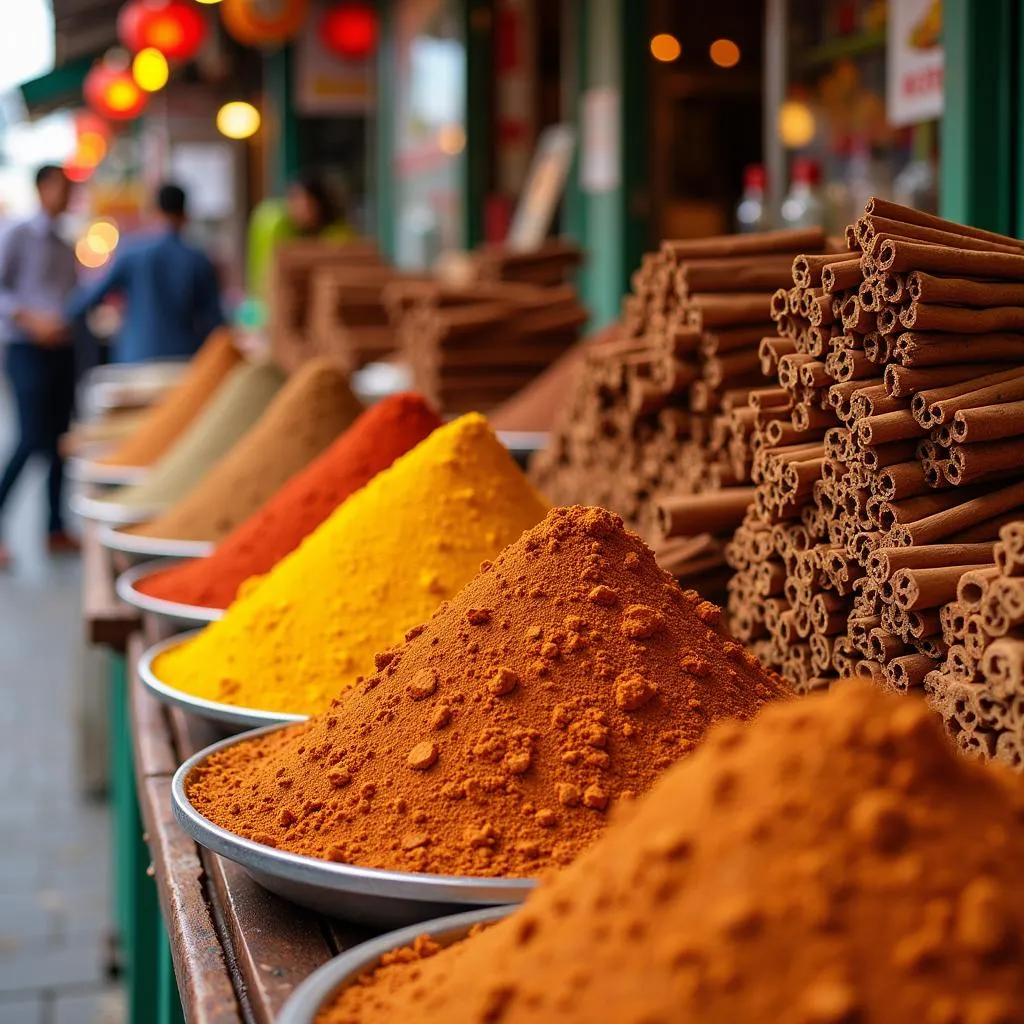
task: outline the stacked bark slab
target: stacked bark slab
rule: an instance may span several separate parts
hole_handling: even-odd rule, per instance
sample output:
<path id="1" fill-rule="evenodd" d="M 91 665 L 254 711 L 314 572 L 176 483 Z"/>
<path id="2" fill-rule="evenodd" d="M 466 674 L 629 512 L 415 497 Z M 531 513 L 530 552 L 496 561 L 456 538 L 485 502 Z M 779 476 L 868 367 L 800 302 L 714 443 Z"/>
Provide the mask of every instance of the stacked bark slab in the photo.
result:
<path id="1" fill-rule="evenodd" d="M 989 564 L 1000 526 L 1024 516 L 1024 463 L 1016 441 L 1024 441 L 1024 418 L 1013 424 L 1015 400 L 1024 400 L 1024 371 L 1018 369 L 1024 349 L 1024 243 L 872 199 L 858 223 L 847 229 L 848 253 L 826 258 L 807 256 L 794 261 L 791 287 L 777 291 L 771 302 L 778 335 L 762 343 L 762 367 L 773 383 L 750 394 L 754 501 L 728 552 L 734 568 L 729 605 L 734 630 L 803 691 L 827 686 L 839 676 L 857 673 L 899 690 L 919 688 L 950 651 L 939 617 L 964 572 Z M 990 435 L 1015 452 L 1016 460 L 994 447 Z M 743 436 L 747 421 L 736 420 L 735 437 Z"/>
<path id="2" fill-rule="evenodd" d="M 462 286 L 439 284 L 394 283 L 385 289 L 385 302 L 396 331 L 399 350 L 411 369 L 416 387 L 446 413 L 455 414 L 473 410 L 487 411 L 501 404 L 540 374 L 577 341 L 588 316 L 571 285 L 544 287 L 528 284 L 482 281 Z"/>
<path id="3" fill-rule="evenodd" d="M 772 292 L 790 277 L 793 256 L 802 251 L 822 252 L 826 243 L 820 231 L 800 231 L 663 243 L 659 251 L 646 255 L 632 282 L 617 334 L 588 348 L 579 371 L 576 387 L 560 415 L 549 447 L 535 458 L 532 471 L 539 488 L 557 503 L 596 503 L 615 510 L 657 548 L 662 565 L 706 591 L 723 579 L 724 542 L 741 520 L 754 491 L 746 485 L 751 455 L 742 431 L 732 432 L 734 422 L 754 427 L 747 400 L 762 383 L 759 354 L 762 338 L 774 328 L 768 312 Z"/>

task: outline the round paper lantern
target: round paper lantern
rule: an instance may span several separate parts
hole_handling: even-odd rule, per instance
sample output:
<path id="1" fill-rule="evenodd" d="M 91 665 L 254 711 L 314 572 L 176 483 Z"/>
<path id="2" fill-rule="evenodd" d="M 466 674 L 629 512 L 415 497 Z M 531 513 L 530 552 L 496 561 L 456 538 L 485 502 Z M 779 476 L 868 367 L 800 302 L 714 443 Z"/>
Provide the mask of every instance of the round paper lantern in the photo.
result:
<path id="1" fill-rule="evenodd" d="M 223 0 L 220 6 L 223 23 L 228 32 L 240 43 L 260 47 L 272 47 L 282 44 L 297 34 L 305 20 L 309 5 L 308 0 Z"/>
<path id="2" fill-rule="evenodd" d="M 363 60 L 370 56 L 376 48 L 378 36 L 378 20 L 376 12 L 370 5 L 359 1 L 341 4 L 325 12 L 320 25 L 320 36 L 325 47 L 334 54 L 347 60 Z"/>
<path id="3" fill-rule="evenodd" d="M 148 96 L 136 83 L 129 70 L 116 67 L 101 62 L 94 65 L 86 75 L 83 85 L 84 98 L 91 108 L 101 116 L 114 120 L 129 120 L 141 115 L 147 104 Z"/>
<path id="4" fill-rule="evenodd" d="M 121 43 L 134 53 L 153 47 L 170 59 L 186 61 L 195 56 L 202 44 L 206 34 L 206 20 L 195 5 L 178 0 L 131 0 L 119 13 L 117 27 Z"/>

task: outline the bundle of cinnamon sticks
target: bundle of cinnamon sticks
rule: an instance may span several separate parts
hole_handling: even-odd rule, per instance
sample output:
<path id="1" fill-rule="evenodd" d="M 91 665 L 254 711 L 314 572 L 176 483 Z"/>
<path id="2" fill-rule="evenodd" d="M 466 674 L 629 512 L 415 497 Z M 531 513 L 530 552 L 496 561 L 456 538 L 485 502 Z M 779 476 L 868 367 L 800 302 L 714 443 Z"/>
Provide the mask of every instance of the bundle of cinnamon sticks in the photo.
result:
<path id="1" fill-rule="evenodd" d="M 539 488 L 556 503 L 597 503 L 616 510 L 655 547 L 662 565 L 710 597 L 723 582 L 724 544 L 741 520 L 754 491 L 747 485 L 752 455 L 746 439 L 754 430 L 754 414 L 747 404 L 752 391 L 761 387 L 761 340 L 774 329 L 768 307 L 774 289 L 789 281 L 793 259 L 801 252 L 824 253 L 827 240 L 819 230 L 663 242 L 660 249 L 645 256 L 626 297 L 618 334 L 588 348 L 574 391 L 559 416 L 550 447 L 535 458 L 532 471 Z"/>
<path id="2" fill-rule="evenodd" d="M 1024 418 L 1013 422 L 1024 395 L 1024 372 L 1017 369 L 1024 342 L 1024 243 L 872 198 L 859 222 L 847 229 L 848 253 L 823 257 L 814 253 L 794 260 L 791 287 L 778 289 L 770 304 L 778 335 L 762 343 L 762 367 L 775 381 L 751 395 L 754 501 L 728 552 L 736 573 L 729 585 L 732 628 L 804 690 L 828 686 L 837 677 L 855 673 L 900 690 L 923 686 L 924 678 L 950 653 L 939 615 L 964 573 L 988 564 L 1001 525 L 1024 516 Z"/>
<path id="3" fill-rule="evenodd" d="M 501 281 L 531 284 L 546 287 L 554 287 L 569 283 L 582 261 L 582 250 L 570 242 L 553 237 L 538 248 L 526 251 L 517 251 L 502 245 L 484 246 L 472 253 L 472 274 L 477 280 L 490 282 Z"/>
<path id="4" fill-rule="evenodd" d="M 438 282 L 396 281 L 384 287 L 384 298 L 400 352 L 412 370 L 415 386 L 445 413 L 456 414 L 473 410 L 486 411 L 496 407 L 535 378 L 577 341 L 588 316 L 571 284 L 548 288 L 530 284 L 479 281 L 463 285 L 442 284 Z"/>
<path id="5" fill-rule="evenodd" d="M 342 243 L 318 239 L 289 241 L 278 244 L 274 250 L 268 290 L 268 326 L 275 359 L 285 370 L 292 372 L 305 361 L 325 351 L 333 353 L 333 346 L 317 335 L 319 324 L 313 313 L 314 279 L 323 272 L 342 278 L 349 274 L 365 273 L 388 274 L 388 268 L 374 245 L 359 241 Z"/>

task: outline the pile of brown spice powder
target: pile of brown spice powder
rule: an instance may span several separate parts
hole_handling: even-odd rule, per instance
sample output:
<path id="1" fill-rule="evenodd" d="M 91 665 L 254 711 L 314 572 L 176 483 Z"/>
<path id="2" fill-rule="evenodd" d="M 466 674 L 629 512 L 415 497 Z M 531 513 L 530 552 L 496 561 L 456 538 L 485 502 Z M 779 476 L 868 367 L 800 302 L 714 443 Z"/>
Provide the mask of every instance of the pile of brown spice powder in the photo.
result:
<path id="1" fill-rule="evenodd" d="M 827 1024 L 1009 1024 L 1020 1020 L 1024 979 L 1024 894 L 1019 867 L 1024 857 L 1024 787 L 1009 771 L 971 764 L 951 750 L 923 702 L 850 683 L 829 694 L 769 706 L 749 725 L 726 723 L 714 729 L 700 751 L 673 769 L 632 812 L 617 819 L 588 853 L 547 882 L 510 918 L 442 953 L 428 939 L 389 955 L 385 967 L 345 991 L 316 1024 L 420 1024 L 648 1022 L 717 1022 Z"/>
<path id="2" fill-rule="evenodd" d="M 531 876 L 574 859 L 605 827 L 608 808 L 647 791 L 660 774 L 699 743 L 711 721 L 753 715 L 764 701 L 790 693 L 786 683 L 763 667 L 720 626 L 720 610 L 693 592 L 683 593 L 641 540 L 605 509 L 580 507 L 558 508 L 490 563 L 425 625 L 409 630 L 406 643 L 376 657 L 377 672 L 308 722 L 238 744 L 209 758 L 189 779 L 188 795 L 199 812 L 236 834 L 292 852 L 375 868 L 456 875 Z"/>

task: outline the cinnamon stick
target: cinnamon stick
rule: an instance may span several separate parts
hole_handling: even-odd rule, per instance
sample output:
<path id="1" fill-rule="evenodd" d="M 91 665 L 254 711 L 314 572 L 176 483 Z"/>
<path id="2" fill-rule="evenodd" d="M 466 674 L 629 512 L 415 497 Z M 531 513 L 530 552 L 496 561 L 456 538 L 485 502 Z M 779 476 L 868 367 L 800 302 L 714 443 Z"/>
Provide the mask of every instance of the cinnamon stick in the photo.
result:
<path id="1" fill-rule="evenodd" d="M 881 247 L 886 239 L 912 239 L 919 243 L 924 243 L 947 248 L 988 253 L 1005 253 L 1009 254 L 1024 253 L 1024 249 L 1016 240 L 1005 238 L 1001 241 L 982 239 L 960 232 L 961 225 L 951 224 L 950 228 L 939 228 L 902 222 L 888 218 L 871 215 L 863 218 L 868 224 L 862 240 L 863 247 L 870 251 L 881 269 L 901 269 L 886 266 Z"/>
<path id="2" fill-rule="evenodd" d="M 891 578 L 893 593 L 893 603 L 908 611 L 926 608 L 934 608 L 953 599 L 957 591 L 957 584 L 965 572 L 987 567 L 983 565 L 973 565 L 914 569 L 908 568 L 898 570 Z"/>
<path id="3" fill-rule="evenodd" d="M 984 495 L 970 500 L 956 507 L 933 514 L 913 523 L 898 526 L 891 531 L 893 539 L 900 546 L 930 544 L 968 531 L 973 527 L 991 521 L 1024 505 L 1024 480 Z"/>
<path id="4" fill-rule="evenodd" d="M 1008 370 L 1007 375 L 1000 380 L 956 396 L 930 402 L 928 406 L 928 416 L 932 425 L 940 425 L 953 419 L 957 411 L 981 407 L 1019 400 L 1024 400 L 1024 369 L 1019 369 L 1012 376 Z"/>
<path id="5" fill-rule="evenodd" d="M 901 239 L 883 239 L 875 257 L 880 270 L 898 272 L 918 270 L 944 274 L 999 280 L 1024 281 L 1024 254 L 999 251 L 974 251 L 962 246 L 929 244 Z"/>
<path id="6" fill-rule="evenodd" d="M 950 430 L 952 440 L 961 444 L 995 440 L 1013 436 L 1024 432 L 1024 400 L 994 405 L 958 410 L 954 415 Z"/>
<path id="7" fill-rule="evenodd" d="M 753 497 L 754 487 L 731 487 L 719 492 L 704 494 L 665 497 L 656 501 L 656 511 L 661 533 L 666 539 L 681 536 L 693 536 L 697 534 L 731 532 L 742 520 Z"/>
<path id="8" fill-rule="evenodd" d="M 865 205 L 865 214 L 870 217 L 878 217 L 885 218 L 893 222 L 915 225 L 954 233 L 999 244 L 1015 245 L 1020 248 L 1024 248 L 1024 244 L 1008 236 L 945 219 L 932 214 L 899 204 L 881 197 L 870 197 Z"/>
<path id="9" fill-rule="evenodd" d="M 930 304 L 914 300 L 899 314 L 899 321 L 906 328 L 915 330 L 970 334 L 974 335 L 1004 331 L 1024 330 L 1024 306 L 994 306 L 986 308 L 963 308 L 955 306 Z"/>
<path id="10" fill-rule="evenodd" d="M 816 228 L 803 229 L 791 229 L 745 235 L 732 235 L 693 240 L 664 240 L 661 245 L 661 252 L 676 261 L 734 256 L 741 256 L 783 252 L 787 253 L 816 252 L 824 248 L 825 242 L 824 232 Z"/>

